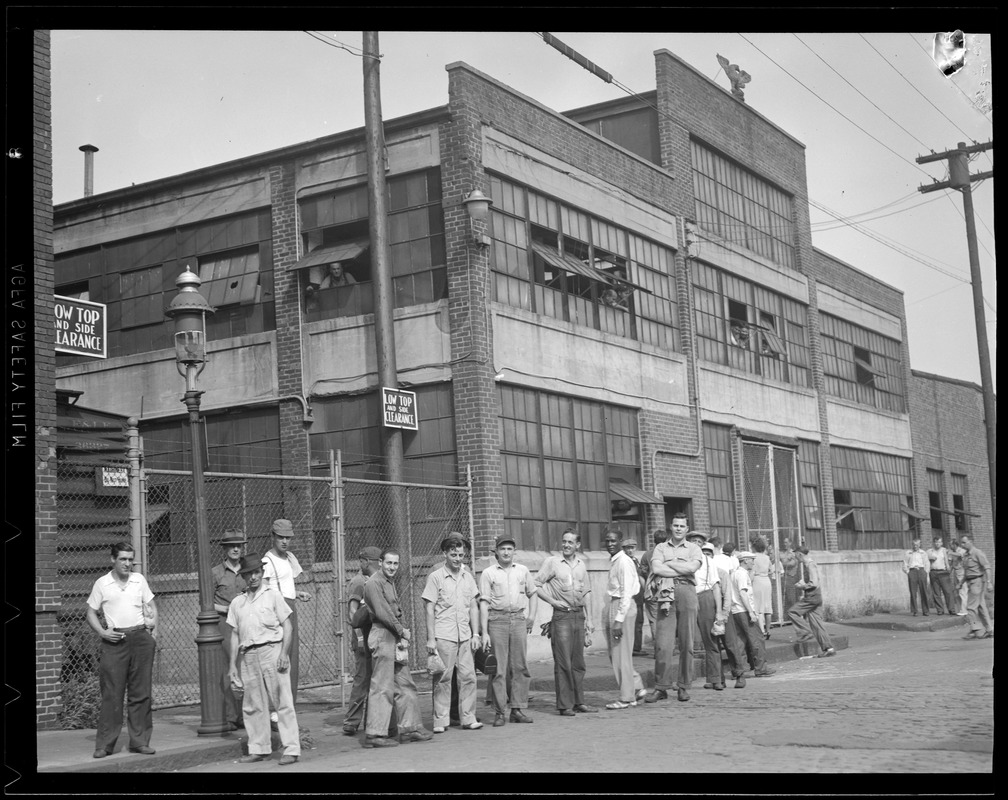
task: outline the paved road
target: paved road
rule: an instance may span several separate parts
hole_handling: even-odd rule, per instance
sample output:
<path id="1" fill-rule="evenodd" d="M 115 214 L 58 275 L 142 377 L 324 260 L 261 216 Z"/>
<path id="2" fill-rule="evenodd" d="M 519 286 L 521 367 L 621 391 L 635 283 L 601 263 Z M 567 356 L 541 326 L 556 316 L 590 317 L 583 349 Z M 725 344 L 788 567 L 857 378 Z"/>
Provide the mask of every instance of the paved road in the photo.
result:
<path id="1" fill-rule="evenodd" d="M 452 729 L 428 742 L 381 750 L 364 750 L 357 740 L 340 735 L 339 728 L 316 732 L 317 749 L 306 751 L 298 764 L 280 770 L 275 760 L 247 766 L 231 761 L 194 767 L 184 772 L 299 773 L 325 771 L 353 773 L 448 771 L 484 773 L 507 771 L 540 772 L 722 772 L 788 773 L 991 773 L 993 768 L 993 640 L 963 641 L 959 627 L 930 633 L 874 631 L 849 628 L 850 647 L 831 659 L 808 659 L 783 663 L 771 679 L 750 679 L 745 690 L 708 691 L 697 680 L 690 703 L 667 701 L 631 709 L 565 718 L 555 715 L 552 693 L 535 693 L 529 706 L 536 723 L 470 732 Z M 614 696 L 589 692 L 589 702 L 601 707 Z M 428 726 L 431 697 L 421 696 Z M 651 754 L 651 758 L 631 757 L 632 750 Z M 493 716 L 481 706 L 479 714 L 485 722 Z"/>

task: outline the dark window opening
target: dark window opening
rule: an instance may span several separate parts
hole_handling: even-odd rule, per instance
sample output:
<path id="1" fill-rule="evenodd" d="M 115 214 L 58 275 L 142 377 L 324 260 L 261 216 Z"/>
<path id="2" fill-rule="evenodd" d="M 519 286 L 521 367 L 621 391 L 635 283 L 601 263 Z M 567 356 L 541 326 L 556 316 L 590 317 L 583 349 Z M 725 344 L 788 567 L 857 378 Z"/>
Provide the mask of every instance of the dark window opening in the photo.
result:
<path id="1" fill-rule="evenodd" d="M 929 493 L 930 519 L 932 528 L 941 531 L 944 527 L 941 508 L 941 495 L 939 492 L 931 491 Z"/>
<path id="2" fill-rule="evenodd" d="M 834 503 L 837 520 L 836 523 L 837 528 L 853 532 L 856 530 L 854 516 L 856 511 L 852 506 L 851 491 L 847 490 L 834 490 Z"/>
<path id="3" fill-rule="evenodd" d="M 73 298 L 86 301 L 90 301 L 89 281 L 83 281 L 56 287 L 55 294 L 59 296 Z"/>
<path id="4" fill-rule="evenodd" d="M 764 312 L 760 312 L 760 351 L 761 355 L 767 356 L 778 359 L 785 354 L 784 346 L 777 333 L 776 319 L 774 315 Z"/>
<path id="5" fill-rule="evenodd" d="M 875 370 L 871 367 L 871 353 L 866 349 L 855 346 L 853 349 L 855 366 L 856 378 L 857 382 L 864 386 L 875 386 L 876 374 Z"/>
<path id="6" fill-rule="evenodd" d="M 748 310 L 746 304 L 728 299 L 728 319 L 731 338 L 731 343 L 739 347 L 749 349 L 750 332 L 748 318 Z"/>
<path id="7" fill-rule="evenodd" d="M 964 497 L 962 495 L 952 494 L 953 504 L 953 508 L 955 512 L 955 526 L 958 531 L 967 531 L 968 529 L 966 522 L 965 507 Z"/>

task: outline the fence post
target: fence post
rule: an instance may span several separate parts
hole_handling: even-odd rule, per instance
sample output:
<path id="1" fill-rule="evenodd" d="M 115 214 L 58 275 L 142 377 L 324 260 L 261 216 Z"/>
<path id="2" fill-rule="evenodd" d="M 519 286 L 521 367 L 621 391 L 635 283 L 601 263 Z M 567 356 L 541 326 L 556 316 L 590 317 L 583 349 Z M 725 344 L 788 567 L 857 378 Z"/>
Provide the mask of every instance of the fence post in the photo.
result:
<path id="1" fill-rule="evenodd" d="M 475 546 L 475 539 L 472 498 L 472 485 L 471 464 L 466 464 L 466 475 L 467 503 L 469 530 L 470 548 L 474 577 L 475 575 L 475 563 L 477 558 Z"/>
<path id="2" fill-rule="evenodd" d="M 341 489 L 338 482 L 338 467 L 335 452 L 329 449 L 330 491 L 330 522 L 332 542 L 332 554 L 333 572 L 335 584 L 334 591 L 337 601 L 334 613 L 334 634 L 338 658 L 338 665 L 340 680 L 340 707 L 345 708 L 346 703 L 345 690 L 347 673 L 345 667 L 346 645 L 342 617 L 342 610 L 344 606 L 344 574 L 342 544 L 342 504 Z"/>
<path id="3" fill-rule="evenodd" d="M 408 599 L 409 603 L 413 659 L 415 664 L 419 667 L 417 641 L 417 626 L 414 585 L 415 581 L 415 569 L 412 557 L 412 531 L 409 487 L 399 487 L 405 494 L 405 509 L 406 535 L 408 575 Z M 426 641 L 425 634 L 422 641 Z"/>
<path id="4" fill-rule="evenodd" d="M 145 554 L 142 549 L 141 533 L 140 488 L 140 458 L 138 420 L 134 417 L 129 417 L 127 421 L 128 447 L 127 452 L 129 477 L 130 509 L 129 518 L 131 542 L 134 549 L 134 558 L 139 557 L 141 563 L 137 566 L 140 573 L 145 575 L 149 572 Z"/>

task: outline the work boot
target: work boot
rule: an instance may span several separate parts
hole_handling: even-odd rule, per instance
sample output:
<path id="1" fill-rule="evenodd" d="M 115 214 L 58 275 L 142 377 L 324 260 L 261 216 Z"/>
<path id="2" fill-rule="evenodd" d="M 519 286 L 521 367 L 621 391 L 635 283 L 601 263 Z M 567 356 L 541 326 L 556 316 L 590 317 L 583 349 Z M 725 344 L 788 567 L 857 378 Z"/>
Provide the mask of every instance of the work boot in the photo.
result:
<path id="1" fill-rule="evenodd" d="M 663 689 L 656 689 L 654 692 L 646 696 L 645 701 L 647 703 L 654 703 L 660 700 L 668 700 L 668 692 Z"/>
<path id="2" fill-rule="evenodd" d="M 746 681 L 744 677 L 740 675 L 736 678 L 735 689 L 743 689 L 746 685 Z"/>
<path id="3" fill-rule="evenodd" d="M 399 737 L 400 743 L 405 743 L 427 741 L 433 739 L 433 733 L 423 728 L 419 728 L 414 730 L 402 733 Z"/>
<path id="4" fill-rule="evenodd" d="M 398 746 L 399 743 L 396 739 L 382 736 L 372 736 L 366 735 L 362 743 L 362 747 L 368 748 L 379 747 L 393 747 Z"/>
<path id="5" fill-rule="evenodd" d="M 689 701 L 690 697 L 686 689 L 682 688 L 679 688 L 677 694 L 677 699 L 682 702 Z"/>

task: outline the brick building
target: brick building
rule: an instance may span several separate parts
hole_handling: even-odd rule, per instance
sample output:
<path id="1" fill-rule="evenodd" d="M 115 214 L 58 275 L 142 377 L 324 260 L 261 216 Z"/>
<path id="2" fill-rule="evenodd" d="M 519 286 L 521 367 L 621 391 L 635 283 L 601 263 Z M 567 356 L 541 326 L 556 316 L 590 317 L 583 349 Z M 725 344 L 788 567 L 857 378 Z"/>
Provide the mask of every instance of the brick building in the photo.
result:
<path id="1" fill-rule="evenodd" d="M 576 524 L 585 550 L 598 551 L 605 526 L 615 522 L 642 544 L 678 510 L 687 510 L 693 526 L 738 541 L 759 533 L 804 540 L 821 553 L 827 596 L 844 603 L 869 595 L 906 603 L 899 554 L 909 545 L 910 521 L 930 506 L 926 469 L 948 470 L 950 500 L 953 475 L 968 474 L 963 507 L 990 519 L 984 484 L 956 460 L 950 441 L 915 456 L 917 406 L 940 418 L 944 400 L 927 402 L 923 376 L 911 375 L 902 292 L 812 247 L 803 144 L 665 49 L 655 53 L 656 89 L 644 97 L 558 113 L 462 63 L 449 64 L 448 105 L 385 122 L 391 267 L 399 383 L 418 393 L 420 429 L 404 433 L 407 481 L 456 484 L 472 469 L 477 553 L 486 553 L 497 534 L 512 533 L 526 562 L 557 548 L 562 530 Z M 83 392 L 88 406 L 139 419 L 148 466 L 185 466 L 186 429 L 165 307 L 185 266 L 200 274 L 205 295 L 218 312 L 208 323 L 209 366 L 201 379 L 210 470 L 305 474 L 337 448 L 349 475 L 379 477 L 381 458 L 363 130 L 358 129 L 184 174 L 63 204 L 55 210 L 56 293 L 108 304 L 109 358 L 99 361 L 57 356 L 58 387 Z M 486 223 L 471 220 L 462 201 L 476 188 L 494 200 Z M 151 540 L 151 565 L 173 542 Z"/>

